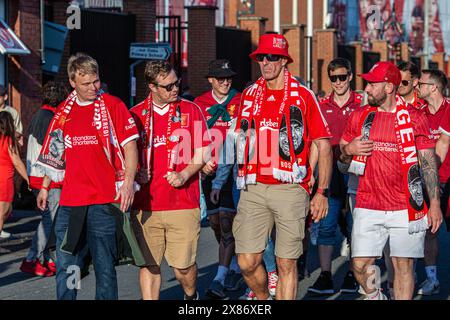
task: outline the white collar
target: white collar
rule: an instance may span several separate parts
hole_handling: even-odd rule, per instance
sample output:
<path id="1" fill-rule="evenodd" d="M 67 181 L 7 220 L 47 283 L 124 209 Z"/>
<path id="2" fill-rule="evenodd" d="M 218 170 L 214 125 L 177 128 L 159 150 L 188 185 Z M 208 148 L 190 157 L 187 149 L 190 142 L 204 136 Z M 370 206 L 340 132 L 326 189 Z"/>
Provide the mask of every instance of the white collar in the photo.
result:
<path id="1" fill-rule="evenodd" d="M 225 102 L 228 97 L 228 95 L 226 96 L 222 99 L 220 99 L 215 95 L 213 90 L 211 91 L 212 93 L 212 95 L 214 99 L 215 99 L 217 103 L 221 104 Z"/>
<path id="2" fill-rule="evenodd" d="M 90 105 L 94 103 L 93 101 L 89 101 L 81 102 L 78 98 L 77 96 L 76 101 L 77 105 L 81 106 L 82 107 Z"/>
<path id="3" fill-rule="evenodd" d="M 153 111 L 157 113 L 157 114 L 161 116 L 165 115 L 168 111 L 169 110 L 170 104 L 166 104 L 162 106 L 159 105 L 153 102 Z"/>

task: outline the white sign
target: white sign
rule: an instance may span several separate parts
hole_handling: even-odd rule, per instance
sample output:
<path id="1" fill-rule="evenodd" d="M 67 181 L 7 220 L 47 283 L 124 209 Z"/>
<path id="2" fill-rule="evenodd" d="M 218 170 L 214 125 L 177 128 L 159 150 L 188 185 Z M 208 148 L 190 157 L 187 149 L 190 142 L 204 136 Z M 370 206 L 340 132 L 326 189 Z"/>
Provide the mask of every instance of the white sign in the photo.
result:
<path id="1" fill-rule="evenodd" d="M 171 56 L 172 50 L 170 44 L 166 43 L 132 43 L 130 47 L 130 59 L 151 60 L 166 60 Z"/>

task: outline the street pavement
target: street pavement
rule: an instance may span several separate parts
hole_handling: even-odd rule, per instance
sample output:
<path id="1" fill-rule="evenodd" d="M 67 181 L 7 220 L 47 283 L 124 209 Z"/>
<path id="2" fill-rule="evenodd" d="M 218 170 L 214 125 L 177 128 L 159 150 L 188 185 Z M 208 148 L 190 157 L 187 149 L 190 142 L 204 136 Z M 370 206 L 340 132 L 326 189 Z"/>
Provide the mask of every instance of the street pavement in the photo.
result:
<path id="1" fill-rule="evenodd" d="M 19 269 L 22 260 L 26 255 L 35 229 L 40 220 L 40 216 L 34 211 L 14 211 L 12 216 L 5 225 L 5 230 L 15 235 L 13 239 L 0 242 L 0 300 L 54 300 L 56 296 L 55 277 L 41 278 L 22 273 Z M 204 293 L 214 276 L 217 269 L 218 255 L 218 245 L 211 229 L 204 224 L 201 231 L 197 257 L 198 269 L 198 288 L 201 299 L 206 299 Z M 438 263 L 438 275 L 441 285 L 440 294 L 429 297 L 415 296 L 415 300 L 448 300 L 450 296 L 450 259 L 449 255 L 450 235 L 443 226 L 439 232 L 440 248 L 441 253 Z M 299 282 L 298 299 L 307 300 L 357 300 L 362 298 L 359 294 L 337 294 L 324 297 L 308 294 L 306 289 L 314 283 L 320 272 L 317 256 L 317 247 L 311 245 L 308 254 L 308 267 L 311 276 Z M 117 272 L 119 292 L 119 300 L 141 300 L 138 277 L 138 268 L 131 265 L 121 265 L 116 268 Z M 161 300 L 183 300 L 183 292 L 175 278 L 173 271 L 164 262 L 162 266 L 162 277 Z M 348 268 L 347 258 L 339 256 L 341 240 L 337 239 L 337 244 L 335 251 L 332 270 L 335 290 L 338 291 Z M 95 297 L 95 276 L 91 265 L 90 274 L 82 280 L 78 296 L 79 300 L 89 300 Z M 417 274 L 419 285 L 425 278 L 423 261 L 417 261 Z M 382 277 L 382 287 L 386 288 L 386 274 L 382 259 L 376 263 L 381 267 Z M 229 292 L 230 299 L 236 299 L 244 293 L 244 289 L 237 292 Z"/>

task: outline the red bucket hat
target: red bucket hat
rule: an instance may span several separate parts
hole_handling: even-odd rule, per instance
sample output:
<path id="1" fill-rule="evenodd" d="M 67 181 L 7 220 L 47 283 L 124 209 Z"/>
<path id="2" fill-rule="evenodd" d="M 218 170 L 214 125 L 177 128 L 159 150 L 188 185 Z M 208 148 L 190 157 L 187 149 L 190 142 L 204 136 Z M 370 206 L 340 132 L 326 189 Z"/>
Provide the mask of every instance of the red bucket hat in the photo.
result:
<path id="1" fill-rule="evenodd" d="M 364 74 L 359 74 L 363 79 L 370 83 L 389 82 L 395 85 L 395 86 L 399 86 L 401 82 L 401 74 L 399 70 L 393 63 L 389 62 L 377 62 L 368 73 Z"/>
<path id="2" fill-rule="evenodd" d="M 293 61 L 288 52 L 289 45 L 286 39 L 283 35 L 275 34 L 264 34 L 260 36 L 258 48 L 248 56 L 252 59 L 256 61 L 256 55 L 261 54 L 273 54 L 280 55 L 288 59 L 288 63 L 292 63 Z"/>

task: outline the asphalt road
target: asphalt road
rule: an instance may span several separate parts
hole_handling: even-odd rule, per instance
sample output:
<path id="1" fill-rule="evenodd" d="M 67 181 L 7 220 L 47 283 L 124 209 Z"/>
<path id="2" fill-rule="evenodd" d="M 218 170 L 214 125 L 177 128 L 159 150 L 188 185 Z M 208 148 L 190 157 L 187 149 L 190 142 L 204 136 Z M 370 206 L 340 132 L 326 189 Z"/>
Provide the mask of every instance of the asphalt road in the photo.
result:
<path id="1" fill-rule="evenodd" d="M 14 239 L 0 242 L 0 299 L 27 300 L 55 300 L 55 277 L 41 278 L 22 273 L 19 269 L 21 261 L 26 255 L 35 229 L 40 219 L 37 213 L 30 211 L 15 211 L 12 218 L 5 224 L 5 230 L 14 234 Z M 212 231 L 209 227 L 202 227 L 197 257 L 198 269 L 198 288 L 201 299 L 205 299 L 204 292 L 213 278 L 217 269 L 218 246 Z M 450 243 L 450 234 L 445 231 L 445 226 L 439 231 L 440 249 L 441 253 L 438 264 L 438 275 L 441 285 L 441 290 L 439 295 L 429 297 L 415 296 L 414 299 L 433 300 L 448 300 L 450 296 L 450 259 L 448 254 Z M 312 285 L 319 274 L 317 254 L 317 248 L 311 245 L 308 254 L 308 268 L 311 273 L 310 277 L 299 282 L 298 299 L 311 300 L 356 300 L 362 297 L 357 294 L 340 294 L 324 297 L 307 294 L 307 287 Z M 122 265 L 117 267 L 119 294 L 119 299 L 126 300 L 141 300 L 138 278 L 138 268 L 131 265 Z M 179 300 L 183 298 L 183 293 L 170 268 L 164 263 L 162 267 L 163 279 L 161 291 L 161 300 Z M 340 241 L 337 241 L 333 265 L 334 288 L 338 291 L 348 268 L 348 261 L 343 257 L 339 256 Z M 95 276 L 92 268 L 90 274 L 82 280 L 78 298 L 82 300 L 93 299 L 95 294 Z M 419 261 L 417 265 L 418 283 L 425 279 L 423 261 Z M 378 261 L 382 271 L 382 286 L 386 287 L 386 274 L 382 261 Z M 245 290 L 230 293 L 230 299 L 237 299 Z"/>

